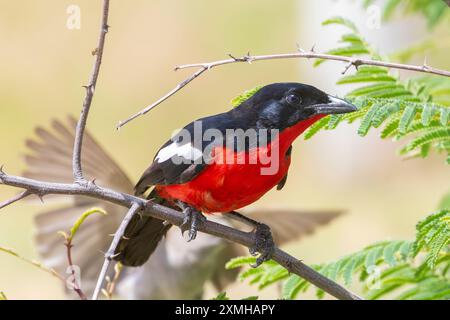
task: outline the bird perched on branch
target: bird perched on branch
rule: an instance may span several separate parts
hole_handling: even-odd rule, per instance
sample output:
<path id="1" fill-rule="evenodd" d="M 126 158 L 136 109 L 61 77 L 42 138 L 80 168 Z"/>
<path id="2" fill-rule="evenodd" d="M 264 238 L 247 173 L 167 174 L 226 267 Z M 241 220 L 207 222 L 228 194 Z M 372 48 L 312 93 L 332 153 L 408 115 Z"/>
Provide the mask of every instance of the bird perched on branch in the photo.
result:
<path id="1" fill-rule="evenodd" d="M 124 268 L 116 284 L 117 293 L 120 297 L 130 299 L 202 299 L 205 284 L 211 282 L 218 292 L 235 281 L 237 274 L 236 270 L 225 270 L 224 266 L 227 261 L 236 256 L 245 254 L 243 247 L 207 234 L 199 234 L 195 241 L 187 243 L 176 228 L 167 232 L 150 259 L 139 268 Z M 107 250 L 111 241 L 110 235 L 116 231 L 126 212 L 125 208 L 90 198 L 77 196 L 62 199 L 64 206 L 36 215 L 35 224 L 37 228 L 36 241 L 37 250 L 45 265 L 55 269 L 60 274 L 65 274 L 68 265 L 65 247 L 58 231 L 69 230 L 83 212 L 93 207 L 101 207 L 107 211 L 107 216 L 90 216 L 77 233 L 72 250 L 73 261 L 81 270 L 81 286 L 85 294 L 91 295 L 103 260 L 102 252 Z M 73 180 L 71 162 L 76 120 L 70 117 L 67 123 L 54 120 L 51 129 L 36 128 L 37 139 L 28 139 L 26 143 L 29 151 L 25 158 L 27 166 L 24 175 L 30 178 L 69 183 Z M 294 210 L 260 210 L 245 211 L 248 216 L 262 222 L 270 224 L 275 242 L 280 245 L 304 237 L 339 216 L 339 211 L 319 211 L 313 212 Z M 96 178 L 96 183 L 129 193 L 133 192 L 133 183 L 120 167 L 96 141 L 87 130 L 83 147 L 83 167 L 86 177 L 91 179 Z M 246 227 L 236 221 L 227 219 L 226 216 L 212 216 L 221 223 L 240 228 Z"/>
<path id="2" fill-rule="evenodd" d="M 200 119 L 190 123 L 159 149 L 152 163 L 135 186 L 135 194 L 143 197 L 147 190 L 151 189 L 148 199 L 182 210 L 184 215 L 184 220 L 181 226 L 182 231 L 189 230 L 189 240 L 195 239 L 198 226 L 205 221 L 204 213 L 226 213 L 229 217 L 254 226 L 255 246 L 249 252 L 254 255 L 260 254 L 256 261 L 255 267 L 271 258 L 274 248 L 274 242 L 268 226 L 235 211 L 256 201 L 272 188 L 282 189 L 286 181 L 291 158 L 292 142 L 303 132 L 314 123 L 326 115 L 352 112 L 357 110 L 355 106 L 341 99 L 331 96 L 312 86 L 298 83 L 274 83 L 255 90 L 252 95 L 230 111 Z M 125 233 L 116 250 L 114 259 L 128 266 L 139 266 L 146 262 L 162 238 L 171 227 L 170 223 L 154 218 L 135 215 L 126 228 Z"/>

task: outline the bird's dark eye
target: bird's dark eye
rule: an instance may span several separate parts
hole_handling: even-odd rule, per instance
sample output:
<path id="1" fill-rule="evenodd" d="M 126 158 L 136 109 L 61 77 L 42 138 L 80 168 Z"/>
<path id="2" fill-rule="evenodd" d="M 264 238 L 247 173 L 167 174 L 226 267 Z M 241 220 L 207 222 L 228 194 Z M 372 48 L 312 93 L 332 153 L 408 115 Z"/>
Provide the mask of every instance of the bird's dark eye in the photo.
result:
<path id="1" fill-rule="evenodd" d="M 291 105 L 299 105 L 301 102 L 301 98 L 298 96 L 294 94 L 291 94 L 286 97 L 287 104 L 288 102 Z"/>

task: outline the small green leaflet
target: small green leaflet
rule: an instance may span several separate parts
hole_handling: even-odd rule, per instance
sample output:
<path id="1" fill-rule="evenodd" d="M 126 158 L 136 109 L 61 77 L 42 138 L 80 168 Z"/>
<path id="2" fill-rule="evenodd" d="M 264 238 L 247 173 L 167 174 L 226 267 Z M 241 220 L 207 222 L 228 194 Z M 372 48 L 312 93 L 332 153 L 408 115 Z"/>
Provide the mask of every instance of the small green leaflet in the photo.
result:
<path id="1" fill-rule="evenodd" d="M 258 86 L 254 88 L 246 91 L 240 95 L 232 99 L 231 103 L 233 108 L 238 106 L 251 97 L 263 87 L 264 86 Z"/>

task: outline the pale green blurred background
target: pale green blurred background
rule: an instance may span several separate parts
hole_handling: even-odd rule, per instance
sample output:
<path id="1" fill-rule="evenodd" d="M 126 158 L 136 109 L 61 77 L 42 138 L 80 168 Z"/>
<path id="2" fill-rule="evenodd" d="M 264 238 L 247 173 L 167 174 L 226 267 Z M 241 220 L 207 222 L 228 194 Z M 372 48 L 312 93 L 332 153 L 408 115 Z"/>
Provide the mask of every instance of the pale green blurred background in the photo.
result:
<path id="1" fill-rule="evenodd" d="M 333 46 L 342 30 L 336 27 L 324 29 L 319 23 L 326 18 L 340 14 L 355 19 L 364 34 L 387 53 L 401 48 L 427 35 L 425 23 L 417 18 L 406 19 L 374 29 L 366 26 L 367 13 L 353 1 L 272 1 L 250 0 L 207 1 L 203 0 L 113 1 L 110 10 L 110 30 L 107 40 L 102 68 L 88 124 L 89 129 L 135 180 L 150 161 L 160 144 L 166 140 L 173 130 L 196 118 L 226 110 L 234 96 L 256 85 L 282 81 L 294 81 L 310 83 L 332 93 L 344 94 L 347 89 L 333 85 L 344 67 L 338 63 L 327 63 L 317 69 L 312 68 L 311 61 L 299 60 L 260 62 L 249 65 L 232 65 L 220 68 L 206 74 L 148 115 L 133 122 L 118 132 L 113 129 L 118 122 L 160 97 L 188 75 L 190 71 L 172 71 L 176 64 L 222 59 L 228 53 L 239 55 L 247 53 L 264 54 L 294 51 L 297 42 L 307 49 L 316 43 L 316 49 L 322 51 Z M 323 262 L 337 258 L 378 240 L 413 238 L 416 220 L 433 211 L 442 195 L 450 189 L 450 174 L 443 157 L 433 156 L 426 160 L 405 161 L 395 154 L 400 144 L 380 140 L 376 131 L 364 139 L 357 136 L 355 127 L 343 126 L 335 131 L 322 133 L 310 141 L 299 140 L 294 144 L 293 161 L 287 185 L 282 192 L 272 191 L 253 207 L 284 207 L 306 209 L 346 209 L 346 215 L 301 243 L 285 248 L 291 253 L 309 263 Z M 41 0 L 1 1 L 0 23 L 0 160 L 8 173 L 19 174 L 23 168 L 24 140 L 32 135 L 35 125 L 48 126 L 51 117 L 64 118 L 67 114 L 78 115 L 84 94 L 83 84 L 87 82 L 93 58 L 90 54 L 96 42 L 101 4 L 101 0 Z M 0 291 L 4 291 L 10 299 L 63 298 L 60 282 L 48 275 L 10 256 L 0 253 Z M 13 248 L 26 257 L 37 258 L 33 244 L 32 217 L 46 205 L 19 203 L 5 209 L 0 213 L 0 245 Z M 277 297 L 276 289 L 269 289 L 257 294 L 256 289 L 240 283 L 229 290 L 229 296 L 237 298 L 255 294 L 269 298 Z M 66 29 L 67 7 L 72 4 L 81 7 L 81 30 Z M 443 50 L 428 55 L 428 63 L 437 67 L 450 68 Z M 0 201 L 14 195 L 16 190 L 0 186 Z"/>

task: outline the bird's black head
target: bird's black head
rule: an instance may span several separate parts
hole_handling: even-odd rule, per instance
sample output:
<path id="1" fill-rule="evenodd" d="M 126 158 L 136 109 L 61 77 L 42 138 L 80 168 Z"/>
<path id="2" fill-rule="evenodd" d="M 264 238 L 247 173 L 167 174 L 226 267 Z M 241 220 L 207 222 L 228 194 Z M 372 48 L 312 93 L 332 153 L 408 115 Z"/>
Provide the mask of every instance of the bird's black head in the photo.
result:
<path id="1" fill-rule="evenodd" d="M 332 96 L 312 86 L 299 83 L 274 83 L 263 87 L 259 90 L 251 97 L 235 108 L 236 112 L 246 114 L 256 120 L 255 127 L 262 128 L 275 128 L 281 130 L 318 115 L 336 114 L 352 112 L 358 110 L 355 106 L 344 100 Z"/>

